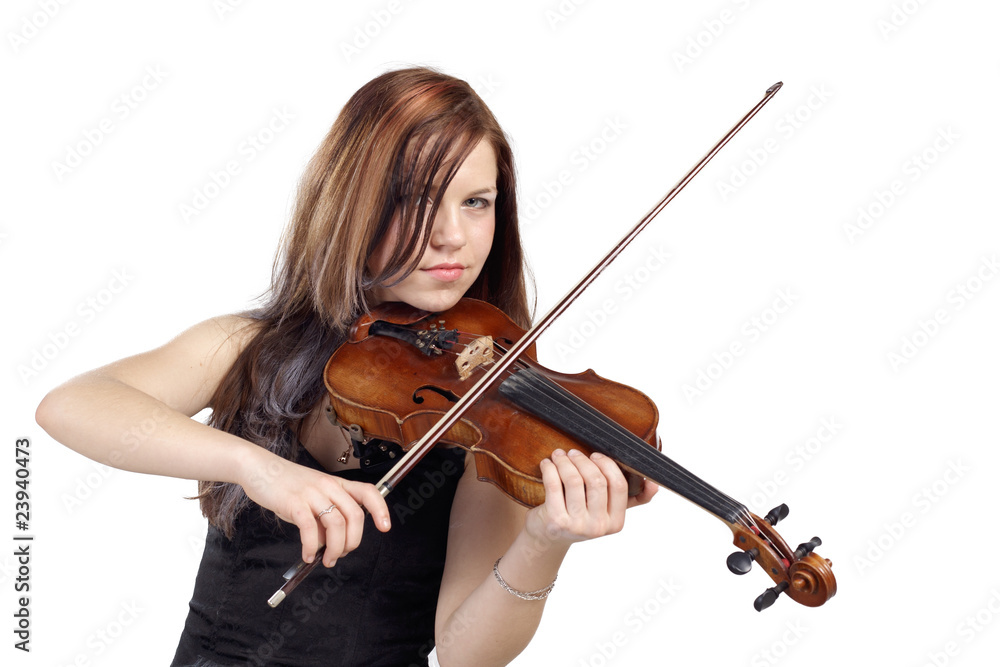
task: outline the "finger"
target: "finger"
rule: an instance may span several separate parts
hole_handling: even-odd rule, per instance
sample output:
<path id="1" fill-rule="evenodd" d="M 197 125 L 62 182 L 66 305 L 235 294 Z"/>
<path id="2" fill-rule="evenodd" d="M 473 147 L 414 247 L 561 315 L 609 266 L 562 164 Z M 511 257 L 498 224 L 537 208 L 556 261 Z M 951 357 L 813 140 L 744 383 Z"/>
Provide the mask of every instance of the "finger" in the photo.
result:
<path id="1" fill-rule="evenodd" d="M 361 541 L 364 529 L 365 515 L 364 511 L 350 495 L 344 494 L 345 499 L 336 504 L 333 513 L 341 515 L 343 523 L 338 522 L 334 524 L 343 531 L 343 546 L 341 556 L 357 548 Z M 327 524 L 329 530 L 332 524 Z"/>
<path id="2" fill-rule="evenodd" d="M 545 492 L 545 504 L 550 517 L 555 515 L 566 516 L 566 511 L 563 484 L 557 467 L 551 459 L 543 459 L 540 463 L 543 484 Z M 561 450 L 557 450 L 551 455 L 553 459 L 557 457 L 556 451 L 561 454 Z"/>
<path id="3" fill-rule="evenodd" d="M 356 504 L 364 508 L 372 517 L 376 528 L 383 532 L 387 532 L 391 527 L 390 512 L 385 499 L 374 485 L 366 483 L 351 483 L 345 482 L 342 487 L 354 500 Z"/>
<path id="4" fill-rule="evenodd" d="M 649 479 L 644 479 L 642 488 L 640 492 L 637 496 L 629 498 L 628 507 L 630 508 L 648 503 L 659 490 L 660 487 Z"/>
<path id="5" fill-rule="evenodd" d="M 322 544 L 320 536 L 322 534 L 315 515 L 307 504 L 295 510 L 289 518 L 290 522 L 295 524 L 299 529 L 302 546 L 302 560 L 308 563 L 313 562 L 317 551 Z"/>
<path id="6" fill-rule="evenodd" d="M 578 516 L 587 512 L 586 488 L 583 477 L 578 469 L 577 458 L 586 459 L 579 451 L 574 454 L 572 449 L 569 455 L 557 449 L 553 454 L 552 459 L 557 468 L 562 483 L 565 500 L 565 509 L 570 517 Z"/>
<path id="7" fill-rule="evenodd" d="M 317 522 L 324 533 L 326 546 L 323 556 L 323 566 L 332 567 L 336 560 L 345 553 L 345 546 L 347 522 L 343 514 L 335 504 L 317 512 Z"/>
<path id="8" fill-rule="evenodd" d="M 606 472 L 593 461 L 577 450 L 572 450 L 569 455 L 585 485 L 585 499 L 586 505 L 585 510 L 592 525 L 599 525 L 605 522 L 608 511 L 608 481 L 606 477 Z"/>
<path id="9" fill-rule="evenodd" d="M 592 462 L 600 469 L 606 479 L 607 487 L 607 511 L 611 524 L 609 529 L 613 532 L 618 532 L 623 527 L 625 514 L 629 502 L 627 481 L 621 469 L 614 460 L 600 453 L 594 453 L 591 457 Z"/>

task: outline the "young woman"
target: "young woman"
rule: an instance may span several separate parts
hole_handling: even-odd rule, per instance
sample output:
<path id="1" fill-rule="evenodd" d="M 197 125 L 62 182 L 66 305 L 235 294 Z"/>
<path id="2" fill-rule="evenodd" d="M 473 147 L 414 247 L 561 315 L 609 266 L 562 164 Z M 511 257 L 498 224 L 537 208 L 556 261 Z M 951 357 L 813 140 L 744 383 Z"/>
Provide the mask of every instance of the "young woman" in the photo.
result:
<path id="1" fill-rule="evenodd" d="M 656 489 L 648 482 L 639 497 L 629 499 L 621 470 L 606 456 L 557 451 L 541 465 L 546 494 L 544 504 L 528 511 L 477 479 L 474 464 L 463 450 L 439 446 L 384 500 L 373 486 L 391 463 L 376 443 L 354 444 L 326 418 L 322 368 L 356 317 L 380 303 L 398 301 L 429 311 L 446 311 L 467 295 L 490 302 L 524 327 L 530 319 L 516 209 L 514 166 L 510 147 L 491 112 L 466 83 L 428 69 L 392 70 L 368 83 L 349 100 L 306 171 L 265 306 L 240 315 L 218 317 L 191 328 L 162 347 L 89 372 L 52 391 L 38 408 L 37 421 L 56 439 L 92 459 L 129 470 L 200 480 L 200 503 L 211 527 L 175 665 L 427 665 L 504 665 L 530 642 L 563 557 L 573 542 L 620 531 L 627 506 L 647 502 Z M 265 604 L 288 567 L 300 557 L 309 562 L 324 544 L 323 564 L 276 610 Z M 131 428 L 155 415 L 158 428 L 142 441 L 128 435 Z M 207 406 L 213 410 L 208 426 L 189 419 Z"/>

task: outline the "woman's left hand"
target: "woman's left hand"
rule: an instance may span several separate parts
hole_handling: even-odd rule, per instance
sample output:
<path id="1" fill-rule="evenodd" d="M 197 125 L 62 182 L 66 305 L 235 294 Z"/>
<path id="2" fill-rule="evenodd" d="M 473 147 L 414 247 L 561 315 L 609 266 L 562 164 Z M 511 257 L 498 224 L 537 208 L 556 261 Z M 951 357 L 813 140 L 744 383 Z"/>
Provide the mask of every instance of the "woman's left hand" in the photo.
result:
<path id="1" fill-rule="evenodd" d="M 533 537 L 567 544 L 616 533 L 623 528 L 626 508 L 648 503 L 659 487 L 645 479 L 643 488 L 637 496 L 629 498 L 626 478 L 616 463 L 608 457 L 596 452 L 589 457 L 574 449 L 567 453 L 556 449 L 550 458 L 541 461 L 541 469 L 546 495 L 544 504 L 529 511 L 526 518 L 525 530 Z"/>

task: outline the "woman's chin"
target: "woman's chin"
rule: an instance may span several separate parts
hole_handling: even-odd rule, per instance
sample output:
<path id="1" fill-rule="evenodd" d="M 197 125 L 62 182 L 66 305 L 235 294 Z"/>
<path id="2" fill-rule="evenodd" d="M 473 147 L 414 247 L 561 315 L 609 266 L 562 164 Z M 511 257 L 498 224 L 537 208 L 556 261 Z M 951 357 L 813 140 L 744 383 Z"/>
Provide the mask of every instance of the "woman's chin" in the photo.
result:
<path id="1" fill-rule="evenodd" d="M 405 300 L 406 303 L 418 309 L 430 312 L 445 312 L 455 306 L 461 299 L 463 295 L 440 294 L 430 296 L 413 297 Z"/>
<path id="2" fill-rule="evenodd" d="M 403 303 L 416 309 L 431 312 L 444 312 L 451 309 L 461 300 L 462 296 L 448 295 L 438 295 L 430 296 L 424 295 L 416 296 L 394 295 L 385 295 L 385 298 L 373 299 L 369 301 L 369 307 L 374 308 L 382 304 L 394 302 Z"/>

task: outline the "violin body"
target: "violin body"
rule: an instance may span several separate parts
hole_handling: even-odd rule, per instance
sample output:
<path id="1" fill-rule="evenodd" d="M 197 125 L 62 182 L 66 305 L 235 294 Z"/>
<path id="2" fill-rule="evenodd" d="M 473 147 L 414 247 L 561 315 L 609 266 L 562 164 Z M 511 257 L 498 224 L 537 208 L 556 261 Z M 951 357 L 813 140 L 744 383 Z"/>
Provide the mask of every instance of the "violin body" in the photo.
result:
<path id="1" fill-rule="evenodd" d="M 427 355 L 411 344 L 389 336 L 370 335 L 370 324 L 379 321 L 418 328 L 431 327 L 462 332 L 489 332 L 495 342 L 507 349 L 525 333 L 499 310 L 478 300 L 464 299 L 447 313 L 428 313 L 400 303 L 385 304 L 352 325 L 350 339 L 333 354 L 325 367 L 324 378 L 337 421 L 343 426 L 360 425 L 365 436 L 394 442 L 407 449 L 438 421 L 477 378 L 473 374 L 463 380 L 456 369 L 455 354 Z M 439 442 L 462 447 L 474 454 L 478 479 L 492 483 L 517 502 L 532 508 L 543 503 L 545 495 L 539 463 L 556 449 L 577 449 L 589 455 L 594 448 L 510 403 L 494 385 Z M 539 366 L 533 345 L 520 360 L 590 405 L 601 406 L 602 412 L 651 446 L 660 449 L 656 431 L 659 413 L 650 398 L 638 390 L 603 378 L 590 370 L 577 374 L 563 374 Z M 625 469 L 631 496 L 640 492 L 643 474 Z"/>
<path id="2" fill-rule="evenodd" d="M 463 447 L 474 454 L 478 479 L 493 483 L 508 496 L 529 507 L 543 504 L 545 497 L 539 463 L 557 448 L 600 452 L 613 458 L 625 472 L 632 496 L 639 492 L 644 476 L 688 499 L 727 523 L 739 550 L 726 561 L 732 573 L 745 574 L 756 561 L 776 584 L 754 601 L 758 611 L 771 605 L 781 592 L 805 606 L 820 606 L 837 592 L 830 562 L 812 552 L 821 542 L 817 537 L 793 550 L 773 527 L 789 513 L 786 505 L 778 506 L 763 519 L 661 454 L 657 432 L 658 411 L 646 394 L 588 371 L 566 375 L 539 366 L 533 344 L 503 373 L 436 442 Z M 491 365 L 493 353 L 503 354 L 525 333 L 496 308 L 474 299 L 464 299 L 446 313 L 430 313 L 397 303 L 385 304 L 354 323 L 349 340 L 332 355 L 323 373 L 331 400 L 331 420 L 363 437 L 390 440 L 405 449 L 426 435 Z"/>

